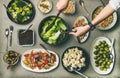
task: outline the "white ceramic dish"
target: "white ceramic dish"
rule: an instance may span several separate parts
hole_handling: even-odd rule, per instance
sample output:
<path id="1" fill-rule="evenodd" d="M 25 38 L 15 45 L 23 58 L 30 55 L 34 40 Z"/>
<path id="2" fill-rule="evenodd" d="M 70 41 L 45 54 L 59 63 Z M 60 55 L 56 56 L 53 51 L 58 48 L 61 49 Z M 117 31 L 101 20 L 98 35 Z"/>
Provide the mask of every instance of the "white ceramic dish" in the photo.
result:
<path id="1" fill-rule="evenodd" d="M 41 12 L 47 14 L 45 13 L 49 13 L 52 9 L 53 5 L 51 0 L 48 0 L 50 5 L 50 6 L 49 10 L 48 10 L 44 12 L 41 10 L 40 3 L 44 0 L 40 0 L 38 3 L 38 8 Z"/>
<path id="2" fill-rule="evenodd" d="M 96 27 L 97 29 L 102 30 L 108 30 L 114 27 L 117 21 L 117 12 L 114 12 L 113 14 L 113 18 L 114 18 L 112 23 L 110 24 L 108 25 L 110 26 L 105 27 L 105 28 L 97 26 Z M 96 10 L 97 9 L 102 6 L 99 6 L 93 11 L 92 16 L 92 20 L 93 18 L 93 14 Z"/>
<path id="3" fill-rule="evenodd" d="M 104 40 L 108 43 L 107 44 L 111 46 L 111 43 L 109 39 L 105 37 L 99 37 L 97 38 L 93 41 L 93 42 L 90 53 L 91 58 L 90 56 L 90 58 L 92 66 L 95 72 L 97 72 L 99 74 L 106 75 L 104 74 L 109 74 L 112 70 L 114 66 L 115 58 L 115 54 L 114 49 L 113 47 L 111 53 L 113 56 L 113 62 L 111 64 L 109 69 L 106 70 L 108 71 L 101 71 L 100 68 L 95 66 L 94 53 L 95 49 L 94 46 L 99 44 L 98 43 L 98 42 Z"/>
<path id="4" fill-rule="evenodd" d="M 79 41 L 80 43 L 84 43 L 88 38 L 89 36 L 89 32 L 87 32 L 84 37 L 84 38 L 80 40 L 79 38 Z M 88 22 L 87 18 L 83 16 L 79 16 L 75 21 L 77 21 L 79 19 L 84 19 L 86 24 L 88 23 Z"/>
<path id="5" fill-rule="evenodd" d="M 26 66 L 23 62 L 24 58 L 25 58 L 24 55 L 28 53 L 32 53 L 30 52 L 33 51 L 39 52 L 37 51 L 47 52 L 43 49 L 42 48 L 38 49 L 33 49 L 25 51 L 22 55 L 21 60 L 21 64 L 23 68 L 29 71 L 36 72 L 47 72 L 51 71 L 56 68 L 59 64 L 59 58 L 57 54 L 55 52 L 48 50 L 49 52 L 55 54 L 56 56 L 56 65 L 52 67 L 49 69 L 43 69 L 39 70 L 38 68 L 32 69 Z"/>
<path id="6" fill-rule="evenodd" d="M 62 12 L 65 14 L 74 14 L 76 9 L 75 7 L 77 6 L 75 6 L 76 4 L 75 0 L 71 0 L 73 3 L 73 12 L 71 13 L 66 13 Z"/>

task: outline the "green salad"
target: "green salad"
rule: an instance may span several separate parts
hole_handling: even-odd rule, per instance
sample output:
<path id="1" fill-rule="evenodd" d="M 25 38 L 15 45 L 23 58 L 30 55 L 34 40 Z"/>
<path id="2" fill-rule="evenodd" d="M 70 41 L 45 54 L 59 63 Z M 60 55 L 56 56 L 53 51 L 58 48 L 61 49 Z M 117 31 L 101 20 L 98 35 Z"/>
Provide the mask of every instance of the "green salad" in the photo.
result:
<path id="1" fill-rule="evenodd" d="M 33 7 L 31 3 L 24 0 L 13 0 L 8 6 L 8 10 L 13 19 L 17 22 L 22 23 L 23 23 L 29 20 L 33 12 Z"/>
<path id="2" fill-rule="evenodd" d="M 46 43 L 55 45 L 60 43 L 65 39 L 66 35 L 66 34 L 61 33 L 67 30 L 67 28 L 65 24 L 62 20 L 61 18 L 58 18 L 53 26 L 47 31 L 46 30 L 46 29 L 48 26 L 49 25 L 52 23 L 55 18 L 56 17 L 51 17 L 49 18 L 45 21 L 44 22 L 41 30 L 43 31 L 40 33 L 41 38 L 46 42 Z"/>

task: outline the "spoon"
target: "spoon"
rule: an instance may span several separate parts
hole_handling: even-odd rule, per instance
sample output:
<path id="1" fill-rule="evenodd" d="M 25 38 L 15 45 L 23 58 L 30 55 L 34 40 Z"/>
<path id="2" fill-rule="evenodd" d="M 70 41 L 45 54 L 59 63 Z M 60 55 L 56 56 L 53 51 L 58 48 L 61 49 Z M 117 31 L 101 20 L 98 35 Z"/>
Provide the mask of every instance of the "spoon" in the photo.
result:
<path id="1" fill-rule="evenodd" d="M 111 43 L 110 54 L 111 59 L 113 59 L 113 54 L 111 53 L 113 49 L 113 47 L 115 40 L 116 39 L 112 38 Z"/>
<path id="2" fill-rule="evenodd" d="M 10 26 L 10 35 L 11 33 L 10 38 L 10 46 L 12 46 L 12 34 L 14 29 L 13 26 Z"/>
<path id="3" fill-rule="evenodd" d="M 83 0 L 79 0 L 79 4 L 84 8 L 87 13 L 87 15 L 90 15 L 85 5 Z"/>
<path id="4" fill-rule="evenodd" d="M 7 40 L 7 44 L 6 51 L 8 51 L 8 38 L 9 34 L 9 30 L 8 27 L 5 31 L 5 33 Z"/>
<path id="5" fill-rule="evenodd" d="M 71 67 L 71 65 L 67 67 L 68 71 L 72 71 L 71 72 L 73 71 L 82 76 L 85 78 L 89 78 L 87 76 L 79 72 L 78 72 L 76 68 Z M 81 68 L 77 69 L 80 70 L 81 70 Z"/>
<path id="6" fill-rule="evenodd" d="M 33 25 L 32 23 L 29 27 L 22 32 L 20 33 L 22 34 L 26 33 Z"/>
<path id="7" fill-rule="evenodd" d="M 40 44 L 41 47 L 47 52 L 50 57 L 51 55 L 51 54 L 43 44 Z"/>

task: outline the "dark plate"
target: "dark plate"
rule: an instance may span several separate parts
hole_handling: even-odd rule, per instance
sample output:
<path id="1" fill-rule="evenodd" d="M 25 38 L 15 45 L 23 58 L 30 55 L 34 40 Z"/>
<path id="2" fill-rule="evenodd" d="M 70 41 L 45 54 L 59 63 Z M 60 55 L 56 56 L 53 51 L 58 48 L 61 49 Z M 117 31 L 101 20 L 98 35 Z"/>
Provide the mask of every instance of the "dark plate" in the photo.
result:
<path id="1" fill-rule="evenodd" d="M 46 21 L 52 17 L 57 17 L 55 16 L 49 16 L 45 18 L 40 22 L 38 30 L 38 33 L 42 41 L 48 44 L 49 44 L 47 41 L 44 40 L 40 34 L 41 32 L 42 34 L 42 26 L 43 26 L 45 21 Z M 66 34 L 65 38 L 57 43 L 58 44 L 50 44 L 51 45 L 59 45 L 67 40 L 69 36 L 70 35 Z M 57 18 L 61 18 L 63 23 L 64 23 L 67 28 L 66 32 L 68 30 L 69 32 L 69 29 L 65 21 L 60 17 Z"/>
<path id="2" fill-rule="evenodd" d="M 61 59 L 62 63 L 62 65 L 66 71 L 70 72 L 71 73 L 77 73 L 73 71 L 69 71 L 63 64 L 63 61 L 62 61 L 65 53 L 69 50 L 67 49 L 77 48 L 78 48 L 78 49 L 83 51 L 83 58 L 84 56 L 86 60 L 85 63 L 86 66 L 81 68 L 80 70 L 79 66 L 76 70 L 79 72 L 83 72 L 88 68 L 89 64 L 89 60 L 90 60 L 88 55 L 85 50 L 77 46 L 74 46 L 67 48 L 64 52 Z"/>
<path id="3" fill-rule="evenodd" d="M 23 0 L 27 3 L 31 3 L 32 5 L 32 14 L 27 17 L 30 17 L 26 20 L 28 21 L 23 22 L 19 22 L 19 21 L 14 19 L 11 15 L 11 14 L 7 12 L 7 14 L 10 20 L 18 24 L 26 24 L 30 23 L 33 19 L 35 15 L 35 9 L 32 3 L 28 0 Z M 7 8 L 9 8 L 10 7 L 13 2 L 14 4 L 14 0 L 11 0 L 8 5 Z"/>

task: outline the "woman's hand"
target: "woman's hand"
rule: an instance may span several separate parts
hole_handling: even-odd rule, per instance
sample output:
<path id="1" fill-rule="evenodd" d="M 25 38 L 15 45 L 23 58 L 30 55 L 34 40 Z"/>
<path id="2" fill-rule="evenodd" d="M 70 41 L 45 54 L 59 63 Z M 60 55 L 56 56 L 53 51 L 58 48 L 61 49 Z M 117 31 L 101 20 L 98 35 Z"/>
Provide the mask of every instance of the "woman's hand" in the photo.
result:
<path id="1" fill-rule="evenodd" d="M 57 3 L 56 8 L 57 6 L 57 13 L 58 13 L 64 9 L 65 8 L 66 8 L 69 0 L 59 0 Z"/>
<path id="2" fill-rule="evenodd" d="M 85 34 L 90 30 L 90 26 L 86 25 L 84 26 L 75 27 L 75 28 L 71 30 L 73 31 L 68 34 L 71 34 L 77 37 L 81 36 Z"/>

